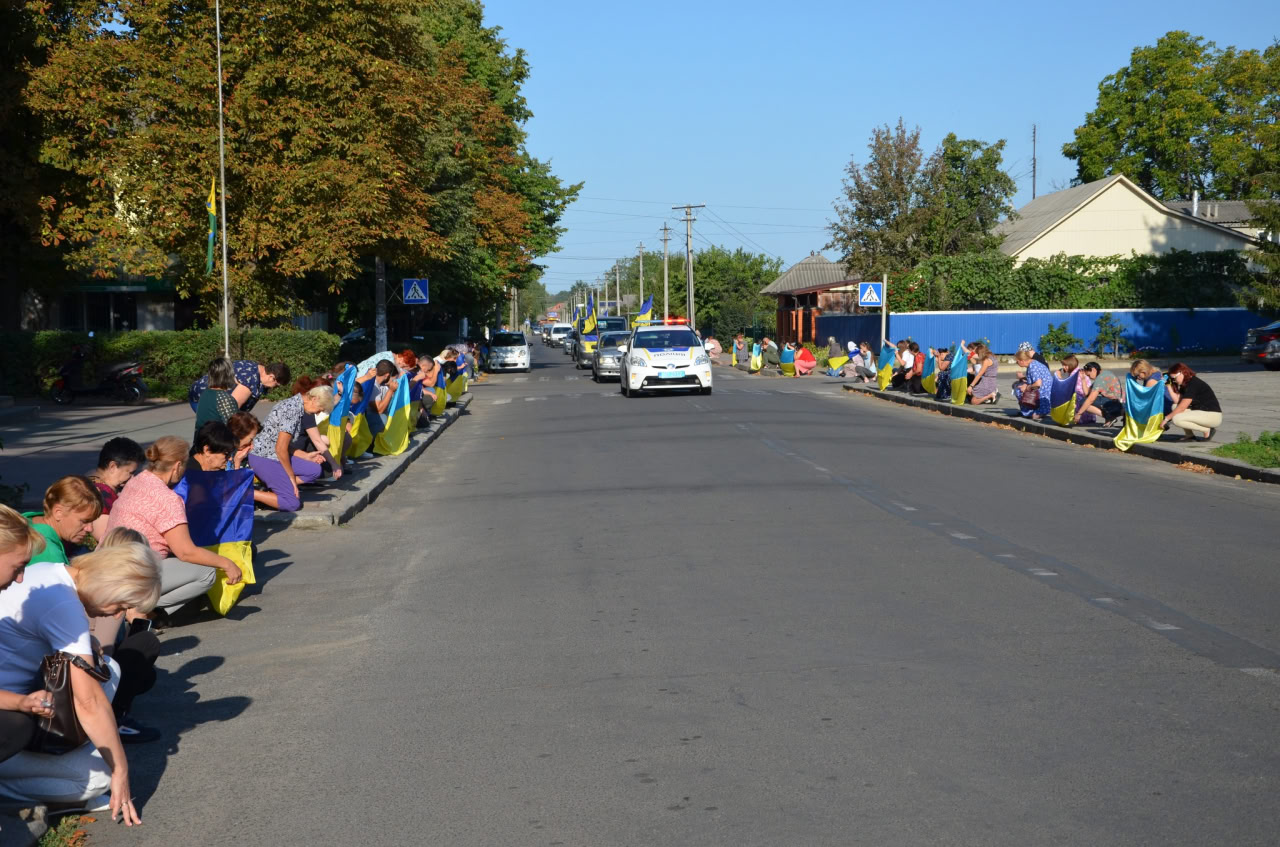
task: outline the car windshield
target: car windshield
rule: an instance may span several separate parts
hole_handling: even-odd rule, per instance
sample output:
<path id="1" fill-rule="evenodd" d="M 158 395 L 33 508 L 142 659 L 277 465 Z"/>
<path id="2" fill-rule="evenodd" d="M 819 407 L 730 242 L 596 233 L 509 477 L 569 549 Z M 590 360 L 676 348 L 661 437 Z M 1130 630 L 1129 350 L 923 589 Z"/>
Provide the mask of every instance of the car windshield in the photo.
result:
<path id="1" fill-rule="evenodd" d="M 627 319 L 623 317 L 604 317 L 599 319 L 598 326 L 601 331 L 617 331 L 626 330 L 627 326 Z"/>
<path id="2" fill-rule="evenodd" d="M 700 346 L 700 342 L 695 334 L 686 328 L 673 327 L 669 329 L 654 330 L 637 333 L 635 337 L 635 348 L 646 349 L 690 348 Z"/>
<path id="3" fill-rule="evenodd" d="M 600 336 L 598 346 L 599 349 L 603 350 L 616 348 L 620 344 L 625 343 L 630 335 L 623 333 L 611 333 Z"/>
<path id="4" fill-rule="evenodd" d="M 523 334 L 511 333 L 496 333 L 493 338 L 493 346 L 498 347 L 513 347 L 525 345 L 525 340 Z"/>

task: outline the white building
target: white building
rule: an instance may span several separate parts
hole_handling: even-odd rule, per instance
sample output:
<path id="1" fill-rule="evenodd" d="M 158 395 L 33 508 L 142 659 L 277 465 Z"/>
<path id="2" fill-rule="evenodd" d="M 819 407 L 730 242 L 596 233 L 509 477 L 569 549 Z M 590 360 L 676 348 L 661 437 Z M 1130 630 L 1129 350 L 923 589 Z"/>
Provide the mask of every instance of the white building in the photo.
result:
<path id="1" fill-rule="evenodd" d="M 1000 249 L 1020 262 L 1030 258 L 1046 259 L 1058 254 L 1096 256 L 1161 254 L 1177 250 L 1200 252 L 1249 249 L 1257 244 L 1250 231 L 1229 227 L 1202 216 L 1194 216 L 1164 204 L 1120 174 L 1039 197 L 1019 210 L 1016 218 L 1001 222 L 994 231 L 1005 236 Z"/>

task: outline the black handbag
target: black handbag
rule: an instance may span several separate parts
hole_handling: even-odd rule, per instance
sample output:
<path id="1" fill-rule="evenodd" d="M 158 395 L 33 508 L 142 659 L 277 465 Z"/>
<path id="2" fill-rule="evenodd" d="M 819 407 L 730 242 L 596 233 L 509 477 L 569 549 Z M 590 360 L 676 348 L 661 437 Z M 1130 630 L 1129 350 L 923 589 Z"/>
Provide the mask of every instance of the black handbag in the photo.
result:
<path id="1" fill-rule="evenodd" d="M 72 664 L 99 682 L 106 683 L 111 675 L 109 669 L 96 650 L 94 656 L 97 667 L 91 666 L 79 656 L 63 652 L 48 655 L 42 660 L 39 685 L 48 692 L 52 707 L 52 716 L 39 718 L 34 734 L 26 747 L 27 751 L 48 754 L 63 754 L 81 746 L 89 740 L 76 714 L 71 675 Z"/>

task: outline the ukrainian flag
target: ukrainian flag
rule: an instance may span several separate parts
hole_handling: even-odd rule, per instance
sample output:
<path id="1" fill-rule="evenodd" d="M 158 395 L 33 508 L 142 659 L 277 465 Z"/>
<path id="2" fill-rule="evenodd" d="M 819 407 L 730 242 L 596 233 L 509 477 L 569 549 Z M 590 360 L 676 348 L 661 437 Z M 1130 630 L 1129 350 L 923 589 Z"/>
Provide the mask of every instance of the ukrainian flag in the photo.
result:
<path id="1" fill-rule="evenodd" d="M 209 229 L 207 241 L 206 274 L 211 274 L 213 270 L 215 241 L 216 237 L 216 193 L 215 189 L 216 185 L 215 179 L 211 177 L 211 188 L 206 203 L 206 207 L 209 219 Z"/>
<path id="2" fill-rule="evenodd" d="M 829 357 L 827 361 L 828 367 L 833 373 L 838 373 L 841 368 L 848 362 L 850 357 L 846 354 L 844 354 L 834 357 Z"/>
<path id="3" fill-rule="evenodd" d="M 439 369 L 436 382 L 434 387 L 435 395 L 435 400 L 428 413 L 433 417 L 437 417 L 441 415 L 445 412 L 448 400 L 447 385 L 443 369 Z"/>
<path id="4" fill-rule="evenodd" d="M 641 322 L 652 320 L 653 298 L 651 294 L 642 306 L 639 312 L 631 322 L 632 329 Z"/>
<path id="5" fill-rule="evenodd" d="M 354 366 L 348 365 L 338 380 L 341 389 L 341 393 L 330 415 L 326 434 L 330 442 L 330 453 L 335 461 L 342 462 L 342 451 L 345 440 L 345 419 L 348 414 L 350 406 L 350 399 L 356 375 Z"/>
<path id="6" fill-rule="evenodd" d="M 877 385 L 881 391 L 892 382 L 892 374 L 895 357 L 895 347 L 886 343 L 882 345 L 878 362 Z"/>
<path id="7" fill-rule="evenodd" d="M 446 390 L 447 402 L 456 402 L 465 392 L 468 386 L 468 380 L 465 373 L 459 373 L 453 380 L 448 382 Z"/>
<path id="8" fill-rule="evenodd" d="M 1156 385 L 1147 387 L 1129 377 L 1127 381 L 1125 396 L 1125 424 L 1121 431 L 1114 439 L 1115 446 L 1122 451 L 1126 451 L 1135 444 L 1156 442 L 1163 432 L 1165 381 L 1163 377 Z"/>
<path id="9" fill-rule="evenodd" d="M 387 419 L 383 431 L 377 435 L 374 441 L 373 451 L 380 455 L 398 455 L 406 449 L 409 443 L 412 426 L 412 405 L 410 401 L 410 379 L 402 375 L 388 408 Z M 460 377 L 464 382 L 466 377 Z"/>
<path id="10" fill-rule="evenodd" d="M 761 346 L 758 342 L 752 345 L 751 358 L 749 364 L 749 368 L 750 372 L 757 372 L 761 370 L 763 366 L 763 360 Z"/>
<path id="11" fill-rule="evenodd" d="M 351 455 L 358 456 L 369 450 L 373 443 L 375 431 L 371 426 L 366 413 L 371 403 L 376 382 L 371 378 L 360 383 L 362 390 L 362 397 L 359 403 L 353 404 L 348 408 L 352 417 L 351 428 L 352 445 L 351 450 Z"/>
<path id="12" fill-rule="evenodd" d="M 1061 379 L 1054 373 L 1050 393 L 1050 417 L 1060 425 L 1065 427 L 1073 425 L 1077 406 L 1077 399 L 1076 390 L 1079 374 L 1079 367 L 1072 374 L 1065 379 Z"/>
<path id="13" fill-rule="evenodd" d="M 950 381 L 951 401 L 953 405 L 964 405 L 967 400 L 968 376 L 968 356 L 967 351 L 962 344 L 957 344 L 949 369 Z"/>
<path id="14" fill-rule="evenodd" d="M 238 599 L 246 584 L 255 584 L 252 556 L 252 537 L 254 508 L 253 493 L 253 471 L 248 468 L 230 471 L 187 470 L 175 490 L 185 500 L 189 534 L 194 543 L 233 561 L 241 570 L 242 582 L 228 586 L 224 572 L 218 571 L 215 583 L 208 591 L 211 606 L 219 615 L 225 615 Z"/>
<path id="15" fill-rule="evenodd" d="M 922 386 L 931 395 L 936 394 L 937 386 L 937 362 L 933 350 L 929 348 L 922 372 Z"/>
<path id="16" fill-rule="evenodd" d="M 589 298 L 586 315 L 583 321 L 580 332 L 583 337 L 592 335 L 596 332 L 597 322 L 593 297 Z"/>

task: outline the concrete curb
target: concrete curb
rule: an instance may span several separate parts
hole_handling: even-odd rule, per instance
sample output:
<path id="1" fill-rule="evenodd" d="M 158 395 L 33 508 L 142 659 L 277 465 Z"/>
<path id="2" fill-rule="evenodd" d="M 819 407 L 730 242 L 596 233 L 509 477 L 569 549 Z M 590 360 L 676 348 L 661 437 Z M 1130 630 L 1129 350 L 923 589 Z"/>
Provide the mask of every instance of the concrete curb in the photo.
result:
<path id="1" fill-rule="evenodd" d="M 255 520 L 271 527 L 287 526 L 302 529 L 326 529 L 346 523 L 368 506 L 408 468 L 445 429 L 458 419 L 471 402 L 473 396 L 468 392 L 427 427 L 416 430 L 406 451 L 398 456 L 369 460 L 366 464 L 378 463 L 371 473 L 350 490 L 335 499 L 312 510 L 305 507 L 299 512 L 260 511 L 255 513 Z"/>
<path id="2" fill-rule="evenodd" d="M 931 396 L 921 397 L 893 391 L 882 391 L 860 384 L 841 386 L 846 391 L 863 394 L 883 400 L 982 423 L 998 423 L 1023 432 L 1044 436 L 1069 443 L 1109 450 L 1115 449 L 1113 437 L 1094 433 L 1081 428 L 1062 427 L 1055 424 L 1049 425 L 1022 417 L 990 412 L 970 405 L 956 405 L 935 400 Z M 1216 456 L 1189 452 L 1157 443 L 1133 445 L 1127 452 L 1132 455 L 1137 455 L 1173 464 L 1192 463 L 1210 468 L 1217 474 L 1260 482 L 1280 484 L 1280 471 L 1260 468 L 1241 462 Z"/>

